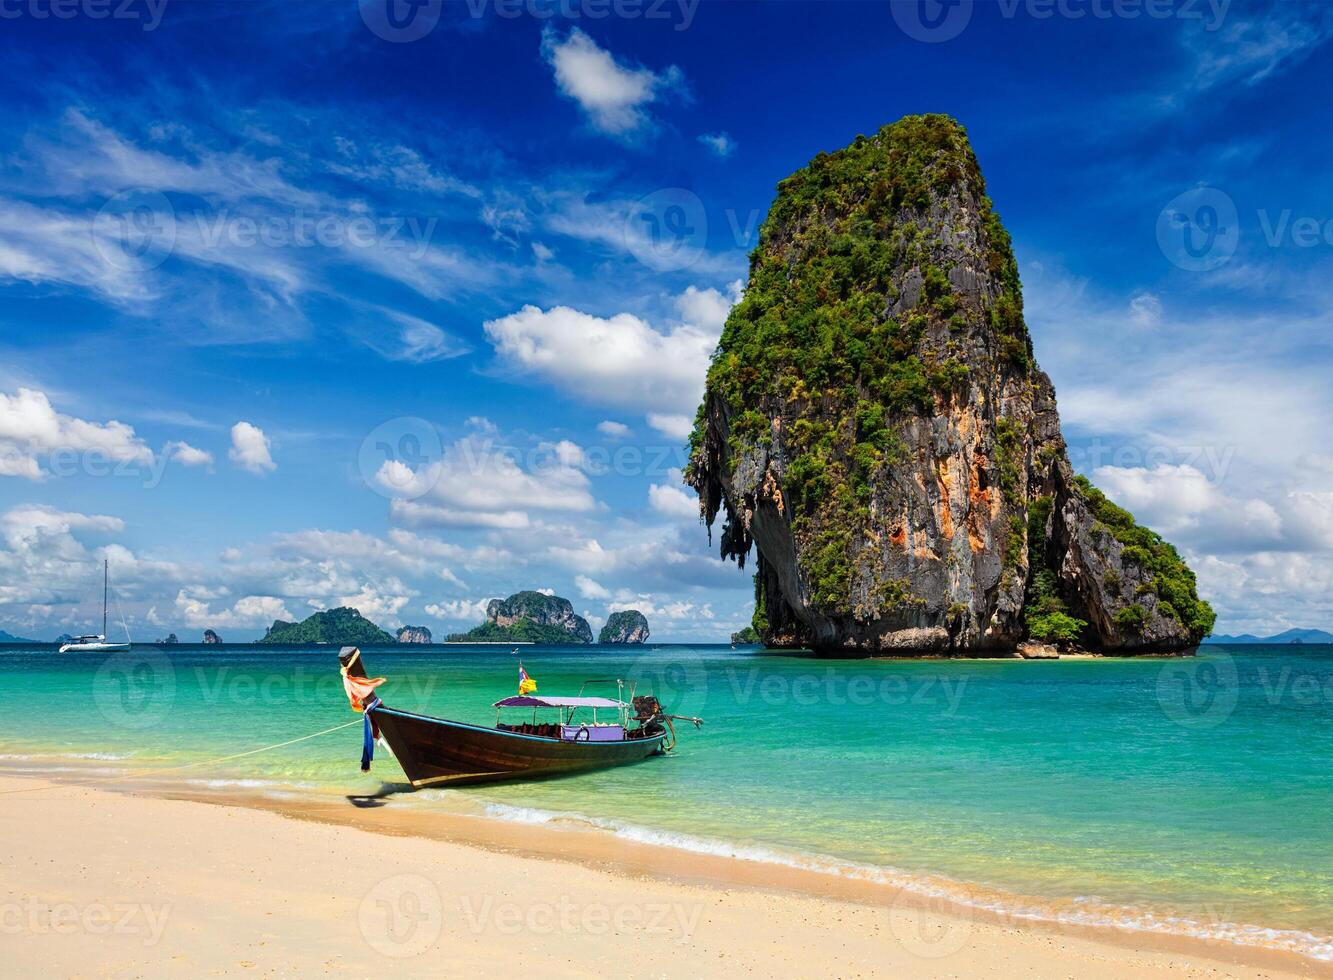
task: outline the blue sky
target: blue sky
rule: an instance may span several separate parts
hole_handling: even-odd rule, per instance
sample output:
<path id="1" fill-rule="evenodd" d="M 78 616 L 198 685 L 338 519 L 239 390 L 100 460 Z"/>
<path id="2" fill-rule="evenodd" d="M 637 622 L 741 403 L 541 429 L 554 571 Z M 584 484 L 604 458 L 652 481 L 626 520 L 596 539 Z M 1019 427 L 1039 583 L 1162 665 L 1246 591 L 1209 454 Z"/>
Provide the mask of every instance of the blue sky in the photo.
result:
<path id="1" fill-rule="evenodd" d="M 66 0 L 2 0 L 0 13 L 0 585 L 0 628 L 41 638 L 92 626 L 97 561 L 108 556 L 136 639 L 215 628 L 227 638 L 251 639 L 270 621 L 348 603 L 387 626 L 425 623 L 438 634 L 476 623 L 485 599 L 525 588 L 556 590 L 597 624 L 616 608 L 643 608 L 660 640 L 717 639 L 750 619 L 750 576 L 720 562 L 679 483 L 685 433 L 722 320 L 744 284 L 747 253 L 778 181 L 811 158 L 911 112 L 949 112 L 965 124 L 1018 252 L 1038 359 L 1054 380 L 1075 466 L 1186 551 L 1226 633 L 1332 625 L 1333 451 L 1328 445 L 1333 196 L 1329 194 L 1331 18 L 1320 5 L 1111 0 L 799 3 L 472 0 L 387 9 L 383 0 L 302 3 Z"/>

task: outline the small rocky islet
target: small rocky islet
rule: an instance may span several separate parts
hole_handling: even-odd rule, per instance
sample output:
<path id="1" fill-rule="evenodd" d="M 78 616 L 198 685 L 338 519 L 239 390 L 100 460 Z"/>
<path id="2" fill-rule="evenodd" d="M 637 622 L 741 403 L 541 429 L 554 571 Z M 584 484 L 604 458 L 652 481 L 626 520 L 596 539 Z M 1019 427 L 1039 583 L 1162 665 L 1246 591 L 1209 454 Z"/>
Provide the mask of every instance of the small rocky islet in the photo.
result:
<path id="1" fill-rule="evenodd" d="M 720 553 L 742 565 L 757 552 L 753 629 L 769 646 L 893 655 L 1009 655 L 1031 641 L 1117 654 L 1190 652 L 1213 630 L 1214 612 L 1198 594 L 1194 575 L 1174 548 L 1072 470 L 1062 436 L 1053 385 L 1037 364 L 1026 324 L 1017 262 L 964 129 L 947 115 L 909 116 L 834 153 L 823 153 L 781 183 L 753 254 L 744 298 L 731 311 L 712 361 L 693 433 L 685 481 L 697 491 L 705 524 L 724 512 Z"/>
<path id="2" fill-rule="evenodd" d="M 592 629 L 585 618 L 576 614 L 570 601 L 562 597 L 527 589 L 503 599 L 492 599 L 487 605 L 486 622 L 465 633 L 451 635 L 448 642 L 528 642 L 547 645 L 580 644 L 593 644 Z M 598 639 L 599 643 L 626 644 L 643 643 L 650 634 L 646 617 L 635 609 L 611 614 Z"/>

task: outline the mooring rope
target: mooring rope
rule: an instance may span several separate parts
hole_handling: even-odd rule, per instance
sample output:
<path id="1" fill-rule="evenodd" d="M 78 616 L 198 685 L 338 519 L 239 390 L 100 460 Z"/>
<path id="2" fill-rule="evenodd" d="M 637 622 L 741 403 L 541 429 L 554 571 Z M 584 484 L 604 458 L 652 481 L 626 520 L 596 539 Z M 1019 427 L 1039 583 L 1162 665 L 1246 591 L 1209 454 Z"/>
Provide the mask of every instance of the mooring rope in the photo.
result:
<path id="1" fill-rule="evenodd" d="M 92 779 L 63 782 L 53 782 L 46 785 L 0 791 L 0 795 L 9 795 L 70 786 L 97 785 L 116 782 L 140 776 L 150 776 L 181 771 L 202 766 L 221 763 L 277 749 L 322 736 L 354 726 L 363 724 L 363 720 L 359 718 L 350 722 L 282 742 L 218 758 L 200 761 L 162 769 L 144 770 L 128 773 L 115 777 L 100 777 Z"/>

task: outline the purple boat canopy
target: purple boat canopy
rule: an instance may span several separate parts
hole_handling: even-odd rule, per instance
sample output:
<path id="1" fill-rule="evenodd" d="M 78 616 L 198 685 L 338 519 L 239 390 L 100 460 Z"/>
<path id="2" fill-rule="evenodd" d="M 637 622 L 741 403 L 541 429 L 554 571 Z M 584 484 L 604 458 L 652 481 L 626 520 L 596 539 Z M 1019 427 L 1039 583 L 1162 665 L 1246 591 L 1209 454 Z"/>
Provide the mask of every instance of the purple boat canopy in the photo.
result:
<path id="1" fill-rule="evenodd" d="M 573 708 L 611 708 L 618 709 L 628 707 L 625 703 L 613 699 L 598 697 L 541 697 L 530 695 L 516 695 L 495 702 L 492 707 Z"/>

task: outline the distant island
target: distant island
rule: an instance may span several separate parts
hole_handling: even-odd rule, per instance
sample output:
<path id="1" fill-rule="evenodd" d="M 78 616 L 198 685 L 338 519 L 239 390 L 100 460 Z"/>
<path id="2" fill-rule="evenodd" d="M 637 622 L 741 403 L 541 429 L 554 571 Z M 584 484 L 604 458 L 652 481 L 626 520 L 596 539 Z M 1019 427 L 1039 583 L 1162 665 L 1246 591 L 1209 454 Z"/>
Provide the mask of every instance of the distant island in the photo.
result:
<path id="1" fill-rule="evenodd" d="M 203 633 L 202 642 L 205 644 L 218 644 L 223 642 L 222 638 L 217 633 L 211 629 L 205 629 Z"/>
<path id="2" fill-rule="evenodd" d="M 731 634 L 731 643 L 735 645 L 749 645 L 762 643 L 762 639 L 759 634 L 753 626 L 746 626 L 741 630 Z"/>
<path id="3" fill-rule="evenodd" d="M 399 644 L 430 644 L 432 640 L 432 631 L 424 626 L 405 626 L 397 630 L 396 639 Z"/>
<path id="4" fill-rule="evenodd" d="M 370 646 L 394 644 L 394 637 L 363 617 L 359 611 L 350 607 L 339 607 L 334 609 L 318 612 L 298 623 L 276 620 L 257 644 L 328 644 Z"/>
<path id="5" fill-rule="evenodd" d="M 1333 644 L 1333 633 L 1319 629 L 1293 628 L 1270 636 L 1260 637 L 1249 634 L 1213 636 L 1207 641 L 1211 644 Z"/>
<path id="6" fill-rule="evenodd" d="M 614 644 L 618 645 L 641 644 L 647 640 L 650 634 L 649 626 L 646 618 L 642 612 L 630 609 L 612 613 L 600 632 L 598 638 L 598 644 Z"/>
<path id="7" fill-rule="evenodd" d="M 505 599 L 492 599 L 487 607 L 486 622 L 465 633 L 448 636 L 449 642 L 528 642 L 551 645 L 564 644 L 590 644 L 593 640 L 591 628 L 584 618 L 575 614 L 571 603 L 562 597 L 526 590 L 514 594 Z"/>
<path id="8" fill-rule="evenodd" d="M 38 642 L 13 635 L 3 630 L 0 630 L 0 643 L 33 643 Z"/>

